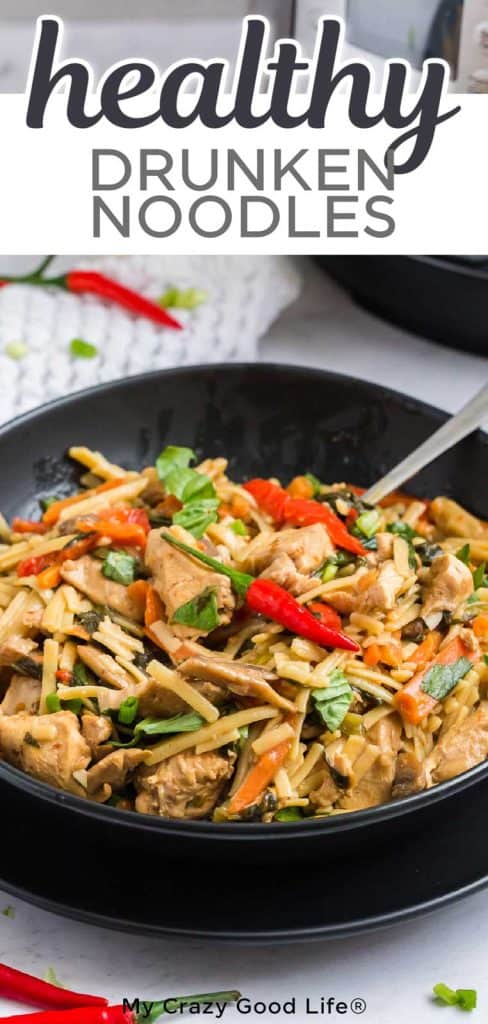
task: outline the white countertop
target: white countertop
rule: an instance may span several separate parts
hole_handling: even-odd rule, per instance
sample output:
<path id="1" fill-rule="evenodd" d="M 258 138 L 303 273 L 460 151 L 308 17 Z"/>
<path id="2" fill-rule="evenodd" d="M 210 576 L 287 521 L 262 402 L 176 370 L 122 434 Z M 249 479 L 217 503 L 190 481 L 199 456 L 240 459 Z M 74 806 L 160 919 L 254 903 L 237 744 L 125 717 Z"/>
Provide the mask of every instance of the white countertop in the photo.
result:
<path id="1" fill-rule="evenodd" d="M 303 1021 L 306 996 L 316 1001 L 321 994 L 347 1000 L 360 996 L 367 1001 L 364 1024 L 431 1024 L 460 1020 L 458 1009 L 440 1010 L 429 998 L 433 984 L 441 980 L 454 987 L 477 987 L 480 1009 L 473 1021 L 485 1015 L 488 1004 L 486 953 L 488 942 L 488 893 L 478 895 L 433 915 L 399 927 L 338 942 L 323 942 L 308 946 L 245 949 L 123 935 L 61 919 L 0 893 L 0 910 L 7 904 L 15 905 L 15 920 L 0 915 L 0 960 L 41 975 L 52 965 L 63 983 L 87 991 L 101 992 L 115 1001 L 128 991 L 149 998 L 237 987 L 254 1001 L 297 997 L 297 1017 L 250 1014 L 243 1019 L 230 1009 L 223 1020 Z M 265 360 L 318 366 L 351 373 L 392 386 L 450 410 L 456 410 L 487 379 L 488 363 L 482 358 L 454 352 L 404 334 L 354 307 L 349 298 L 317 271 L 311 271 L 302 298 L 275 325 L 262 344 L 262 356 Z M 0 1001 L 0 1012 L 11 1012 L 12 1005 Z"/>

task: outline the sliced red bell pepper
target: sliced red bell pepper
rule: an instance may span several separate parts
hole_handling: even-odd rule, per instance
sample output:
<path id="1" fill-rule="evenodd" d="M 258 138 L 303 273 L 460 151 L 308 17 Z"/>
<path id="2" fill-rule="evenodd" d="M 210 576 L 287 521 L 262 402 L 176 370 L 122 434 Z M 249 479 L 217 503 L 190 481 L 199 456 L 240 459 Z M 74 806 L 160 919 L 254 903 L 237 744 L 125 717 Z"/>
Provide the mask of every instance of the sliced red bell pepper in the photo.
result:
<path id="1" fill-rule="evenodd" d="M 292 497 L 282 488 L 270 481 L 257 478 L 244 483 L 244 487 L 255 499 L 260 508 L 269 514 L 278 525 L 286 523 L 293 526 L 307 526 L 322 522 L 335 545 L 357 555 L 366 555 L 366 550 L 358 538 L 352 536 L 343 522 L 334 512 L 327 503 L 323 503 L 310 499 Z"/>

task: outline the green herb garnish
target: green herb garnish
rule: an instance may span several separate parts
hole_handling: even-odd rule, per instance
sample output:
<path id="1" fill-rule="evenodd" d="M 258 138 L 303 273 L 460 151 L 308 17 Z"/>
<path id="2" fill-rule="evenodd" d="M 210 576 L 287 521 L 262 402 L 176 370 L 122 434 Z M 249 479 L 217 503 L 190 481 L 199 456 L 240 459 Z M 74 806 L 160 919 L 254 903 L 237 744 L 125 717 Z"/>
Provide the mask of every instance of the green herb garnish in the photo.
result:
<path id="1" fill-rule="evenodd" d="M 469 566 L 471 551 L 470 545 L 471 544 L 467 543 L 459 549 L 456 553 L 456 557 L 465 564 Z"/>
<path id="2" fill-rule="evenodd" d="M 46 707 L 49 714 L 56 713 L 62 710 L 62 706 L 61 701 L 57 693 L 49 693 L 46 698 Z"/>
<path id="3" fill-rule="evenodd" d="M 12 919 L 16 918 L 15 917 L 15 909 L 12 905 L 7 905 L 6 907 L 2 909 L 2 912 L 1 912 L 3 916 Z"/>
<path id="4" fill-rule="evenodd" d="M 244 522 L 240 519 L 235 519 L 230 525 L 234 533 L 239 536 L 248 536 L 248 530 Z"/>
<path id="5" fill-rule="evenodd" d="M 353 701 L 354 694 L 347 678 L 339 668 L 331 672 L 329 686 L 319 689 L 313 690 L 311 695 L 317 712 L 328 729 L 332 732 L 336 731 L 341 725 Z"/>
<path id="6" fill-rule="evenodd" d="M 159 304 L 163 309 L 174 308 L 192 310 L 196 308 L 207 300 L 208 296 L 207 292 L 203 290 L 195 288 L 190 288 L 183 290 L 176 287 L 169 287 L 159 300 Z"/>
<path id="7" fill-rule="evenodd" d="M 215 588 L 206 588 L 203 592 L 188 602 L 178 608 L 173 615 L 172 622 L 200 630 L 205 633 L 209 632 L 215 628 L 220 624 L 220 619 Z"/>
<path id="8" fill-rule="evenodd" d="M 171 472 L 176 469 L 188 468 L 191 462 L 195 460 L 196 456 L 193 450 L 187 447 L 171 446 L 167 446 L 162 452 L 156 461 L 156 468 L 159 478 L 164 481 Z"/>
<path id="9" fill-rule="evenodd" d="M 426 674 L 422 682 L 422 690 L 437 700 L 441 700 L 445 698 L 457 684 L 468 672 L 472 667 L 471 661 L 465 657 L 461 657 L 453 663 L 449 665 L 434 665 Z"/>
<path id="10" fill-rule="evenodd" d="M 186 714 L 182 713 L 167 719 L 161 719 L 149 717 L 138 722 L 134 728 L 133 737 L 128 743 L 120 743 L 115 741 L 111 741 L 113 746 L 119 748 L 125 748 L 137 746 L 143 736 L 157 736 L 161 735 L 196 731 L 202 727 L 204 723 L 204 719 L 196 712 L 191 712 Z"/>
<path id="11" fill-rule="evenodd" d="M 64 987 L 57 977 L 53 967 L 48 967 L 44 975 L 44 979 L 47 983 L 59 988 L 63 989 Z"/>
<path id="12" fill-rule="evenodd" d="M 73 667 L 72 678 L 72 682 L 73 686 L 84 686 L 93 685 L 96 681 L 94 676 L 85 665 L 82 661 L 77 661 Z"/>
<path id="13" fill-rule="evenodd" d="M 486 562 L 482 562 L 476 569 L 473 574 L 473 582 L 475 590 L 485 586 L 487 581 L 485 576 L 486 566 Z"/>
<path id="14" fill-rule="evenodd" d="M 329 559 L 322 570 L 320 576 L 322 582 L 325 583 L 330 581 L 334 579 L 339 571 L 339 567 L 336 561 Z"/>
<path id="15" fill-rule="evenodd" d="M 432 989 L 437 1000 L 446 1005 L 457 1006 L 466 1011 L 471 1011 L 476 1008 L 477 1002 L 477 991 L 473 989 L 458 989 L 454 990 L 443 983 L 439 983 Z"/>
<path id="16" fill-rule="evenodd" d="M 218 522 L 218 516 L 217 512 L 220 502 L 219 498 L 209 498 L 198 501 L 192 500 L 173 516 L 173 523 L 177 524 L 189 531 L 196 539 L 201 538 L 210 524 Z"/>
<path id="17" fill-rule="evenodd" d="M 313 493 L 312 497 L 315 498 L 317 494 L 319 494 L 322 486 L 321 482 L 314 474 L 310 473 L 306 473 L 305 478 L 310 484 L 313 488 Z"/>
<path id="18" fill-rule="evenodd" d="M 76 338 L 71 341 L 69 346 L 70 354 L 75 358 L 90 359 L 95 358 L 98 354 L 98 350 L 96 346 L 87 342 L 80 338 Z"/>
<path id="19" fill-rule="evenodd" d="M 105 577 L 110 579 L 125 586 L 129 586 L 135 580 L 135 569 L 137 560 L 132 556 L 123 551 L 111 550 L 105 557 L 102 568 L 102 572 Z"/>
<path id="20" fill-rule="evenodd" d="M 357 518 L 354 525 L 366 538 L 371 539 L 378 531 L 381 523 L 381 519 L 380 515 L 376 509 L 372 509 L 364 512 Z"/>
<path id="21" fill-rule="evenodd" d="M 302 820 L 303 816 L 299 808 L 290 806 L 277 811 L 274 817 L 274 820 L 280 822 L 289 822 Z"/>
<path id="22" fill-rule="evenodd" d="M 124 725 L 132 725 L 137 715 L 139 703 L 139 698 L 135 696 L 130 696 L 124 700 L 119 709 L 118 714 L 118 722 Z"/>
<path id="23" fill-rule="evenodd" d="M 6 355 L 7 355 L 13 360 L 20 361 L 25 357 L 28 351 L 27 345 L 21 341 L 6 343 L 4 351 Z"/>

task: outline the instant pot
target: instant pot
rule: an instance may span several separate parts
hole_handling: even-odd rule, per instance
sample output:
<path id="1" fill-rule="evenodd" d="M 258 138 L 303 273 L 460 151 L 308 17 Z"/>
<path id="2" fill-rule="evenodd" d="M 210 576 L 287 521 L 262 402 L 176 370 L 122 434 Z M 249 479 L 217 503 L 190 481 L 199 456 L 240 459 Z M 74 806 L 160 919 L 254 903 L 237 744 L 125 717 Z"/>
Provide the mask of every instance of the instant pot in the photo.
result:
<path id="1" fill-rule="evenodd" d="M 317 256 L 318 263 L 340 283 L 347 288 L 358 302 L 373 312 L 413 332 L 438 342 L 488 356 L 488 256 L 388 256 Z"/>

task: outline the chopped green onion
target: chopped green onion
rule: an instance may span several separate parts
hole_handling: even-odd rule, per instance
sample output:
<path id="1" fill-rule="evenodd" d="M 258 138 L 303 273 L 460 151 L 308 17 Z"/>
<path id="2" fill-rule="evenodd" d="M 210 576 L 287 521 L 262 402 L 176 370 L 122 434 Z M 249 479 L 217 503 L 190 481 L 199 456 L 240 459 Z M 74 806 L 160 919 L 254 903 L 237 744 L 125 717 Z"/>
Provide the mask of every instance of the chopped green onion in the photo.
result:
<path id="1" fill-rule="evenodd" d="M 323 583 L 327 583 L 335 578 L 339 570 L 338 564 L 332 560 L 329 560 L 326 564 L 321 573 L 321 580 Z"/>
<path id="2" fill-rule="evenodd" d="M 381 519 L 380 515 L 376 509 L 372 509 L 364 512 L 357 518 L 354 525 L 358 529 L 370 540 L 378 531 L 381 523 Z"/>
<path id="3" fill-rule="evenodd" d="M 118 714 L 118 722 L 124 725 L 132 725 L 137 715 L 139 703 L 139 698 L 135 696 L 130 696 L 124 700 L 119 709 Z"/>
<path id="4" fill-rule="evenodd" d="M 85 686 L 95 684 L 95 678 L 82 661 L 77 661 L 74 666 L 72 676 L 74 686 Z"/>
<path id="5" fill-rule="evenodd" d="M 475 590 L 476 590 L 484 586 L 485 578 L 486 562 L 482 562 L 476 569 L 473 574 L 473 582 Z"/>
<path id="6" fill-rule="evenodd" d="M 202 289 L 192 288 L 182 290 L 175 287 L 171 287 L 159 298 L 159 305 L 165 309 L 176 307 L 182 309 L 192 310 L 206 301 L 208 297 L 208 293 Z"/>
<path id="7" fill-rule="evenodd" d="M 87 342 L 80 338 L 76 338 L 71 341 L 69 346 L 70 354 L 75 358 L 89 359 L 94 358 L 98 355 L 98 350 L 96 346 Z"/>
<path id="8" fill-rule="evenodd" d="M 313 488 L 313 497 L 320 493 L 322 485 L 320 480 L 312 473 L 306 473 L 305 478 L 310 484 Z"/>
<path id="9" fill-rule="evenodd" d="M 6 345 L 4 350 L 6 355 L 8 355 L 11 359 L 19 361 L 23 359 L 26 355 L 28 351 L 27 345 L 24 342 L 18 341 L 16 342 L 11 342 Z"/>
<path id="10" fill-rule="evenodd" d="M 274 817 L 274 820 L 280 822 L 289 822 L 302 820 L 303 816 L 299 808 L 290 806 L 277 811 Z"/>
<path id="11" fill-rule="evenodd" d="M 240 519 L 235 519 L 230 525 L 234 533 L 239 536 L 248 536 L 248 530 L 244 522 Z"/>
<path id="12" fill-rule="evenodd" d="M 434 994 L 439 1002 L 443 1003 L 450 1006 L 457 1006 L 466 1011 L 471 1011 L 475 1009 L 477 1005 L 477 992 L 473 989 L 458 989 L 454 990 L 442 983 L 438 983 L 433 989 Z"/>
<path id="13" fill-rule="evenodd" d="M 15 909 L 12 905 L 7 905 L 2 911 L 2 915 L 8 918 L 13 919 L 15 918 Z"/>
<path id="14" fill-rule="evenodd" d="M 49 693 L 46 698 L 46 707 L 49 714 L 56 713 L 62 710 L 61 701 L 57 693 Z"/>

